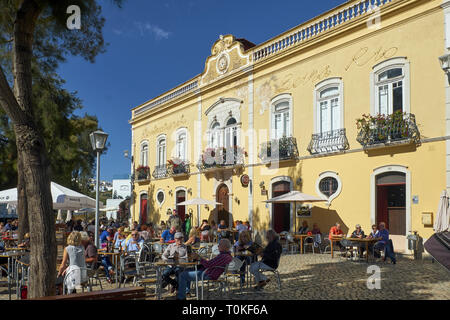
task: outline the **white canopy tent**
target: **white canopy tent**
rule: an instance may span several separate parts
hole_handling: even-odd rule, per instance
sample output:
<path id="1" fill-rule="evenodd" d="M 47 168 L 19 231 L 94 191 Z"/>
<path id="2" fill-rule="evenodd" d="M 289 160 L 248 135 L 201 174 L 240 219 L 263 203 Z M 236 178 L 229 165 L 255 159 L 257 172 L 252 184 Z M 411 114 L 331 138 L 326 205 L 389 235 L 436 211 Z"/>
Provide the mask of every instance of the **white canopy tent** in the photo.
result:
<path id="1" fill-rule="evenodd" d="M 58 184 L 54 182 L 51 182 L 51 191 L 53 202 L 53 209 L 57 210 L 61 209 L 64 210 L 76 210 L 84 208 L 95 208 L 96 203 L 95 200 L 85 195 L 67 188 Z M 11 188 L 0 192 L 0 203 L 5 203 L 13 205 L 17 204 L 17 188 Z"/>

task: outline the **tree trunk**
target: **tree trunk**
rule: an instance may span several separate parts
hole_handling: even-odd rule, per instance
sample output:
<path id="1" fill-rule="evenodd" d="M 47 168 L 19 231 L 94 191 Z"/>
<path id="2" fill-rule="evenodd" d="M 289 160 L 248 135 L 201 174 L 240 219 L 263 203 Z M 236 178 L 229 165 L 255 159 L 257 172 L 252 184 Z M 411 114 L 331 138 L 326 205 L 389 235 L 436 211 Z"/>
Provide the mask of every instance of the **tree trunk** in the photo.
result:
<path id="1" fill-rule="evenodd" d="M 19 178 L 25 182 L 25 188 L 20 190 L 25 192 L 25 196 L 18 199 L 26 199 L 30 233 L 30 286 L 27 292 L 30 298 L 46 296 L 55 294 L 56 262 L 55 225 L 50 186 L 50 181 L 48 175 L 48 163 L 44 141 L 34 123 L 34 118 L 32 102 L 32 81 L 31 66 L 33 38 L 36 21 L 42 9 L 34 0 L 23 0 L 17 12 L 14 24 L 13 61 L 14 89 L 13 93 L 0 67 L 0 105 L 5 111 L 13 123 L 16 136 L 17 151 L 22 173 L 19 173 Z M 20 203 L 19 208 L 24 207 Z"/>
<path id="2" fill-rule="evenodd" d="M 18 182 L 17 186 L 18 200 L 17 211 L 19 220 L 18 233 L 19 243 L 23 240 L 25 234 L 29 232 L 28 206 L 27 204 L 26 191 L 25 187 L 26 185 L 25 181 L 23 165 L 21 157 L 19 153 L 17 159 Z"/>

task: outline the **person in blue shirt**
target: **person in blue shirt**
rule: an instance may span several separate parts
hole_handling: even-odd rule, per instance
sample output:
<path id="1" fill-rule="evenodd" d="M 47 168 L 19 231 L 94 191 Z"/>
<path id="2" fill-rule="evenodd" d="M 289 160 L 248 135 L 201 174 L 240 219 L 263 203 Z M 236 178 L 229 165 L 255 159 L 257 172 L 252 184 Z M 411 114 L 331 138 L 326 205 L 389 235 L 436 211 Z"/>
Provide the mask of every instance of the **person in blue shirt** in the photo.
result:
<path id="1" fill-rule="evenodd" d="M 139 236 L 139 232 L 137 230 L 133 230 L 131 234 L 132 237 L 126 242 L 125 243 L 125 248 L 124 248 L 127 253 L 140 251 L 141 247 L 142 247 L 143 241 Z"/>
<path id="2" fill-rule="evenodd" d="M 380 257 L 379 251 L 383 250 L 384 248 L 385 252 L 385 260 L 388 256 L 390 258 L 392 263 L 396 265 L 396 260 L 391 243 L 389 239 L 389 231 L 385 228 L 385 224 L 386 223 L 382 222 L 379 225 L 379 229 L 375 234 L 375 238 L 380 238 L 380 239 L 376 244 L 375 242 L 374 248 L 377 252 L 376 257 Z"/>
<path id="3" fill-rule="evenodd" d="M 176 232 L 176 228 L 177 227 L 173 226 L 169 229 L 167 229 L 162 233 L 161 238 L 161 242 L 163 243 L 174 242 L 174 236 Z"/>
<path id="4" fill-rule="evenodd" d="M 109 226 L 106 230 L 101 233 L 100 238 L 100 242 L 102 245 L 102 247 L 105 247 L 108 241 L 112 241 L 114 236 L 113 233 L 113 229 L 110 227 Z"/>

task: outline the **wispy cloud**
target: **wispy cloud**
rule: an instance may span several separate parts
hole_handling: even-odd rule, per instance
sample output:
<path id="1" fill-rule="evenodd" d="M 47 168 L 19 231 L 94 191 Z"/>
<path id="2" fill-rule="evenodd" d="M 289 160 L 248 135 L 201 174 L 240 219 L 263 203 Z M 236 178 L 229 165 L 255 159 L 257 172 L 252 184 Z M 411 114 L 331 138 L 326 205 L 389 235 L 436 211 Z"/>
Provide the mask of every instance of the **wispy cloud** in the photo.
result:
<path id="1" fill-rule="evenodd" d="M 170 38 L 169 37 L 172 33 L 163 29 L 160 27 L 156 25 L 151 24 L 147 22 L 134 21 L 134 26 L 138 29 L 139 33 L 142 36 L 146 36 L 144 35 L 149 34 L 153 36 L 157 40 L 166 39 Z"/>

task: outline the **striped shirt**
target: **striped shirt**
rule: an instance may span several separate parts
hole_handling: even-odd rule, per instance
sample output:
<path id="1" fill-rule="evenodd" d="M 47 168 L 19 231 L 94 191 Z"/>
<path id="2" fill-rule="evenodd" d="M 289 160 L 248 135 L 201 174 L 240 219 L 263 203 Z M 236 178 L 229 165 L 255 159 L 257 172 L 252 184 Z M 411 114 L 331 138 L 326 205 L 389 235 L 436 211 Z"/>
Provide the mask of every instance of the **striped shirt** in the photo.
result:
<path id="1" fill-rule="evenodd" d="M 211 268 L 217 266 L 224 267 L 228 265 L 232 260 L 233 259 L 230 253 L 231 252 L 220 252 L 220 254 L 214 258 L 210 260 L 207 260 L 201 259 L 200 263 L 203 265 L 204 269 L 206 269 Z M 213 268 L 214 269 L 207 270 L 206 273 L 208 276 L 210 280 L 217 280 L 224 271 L 224 269 L 222 268 Z"/>

